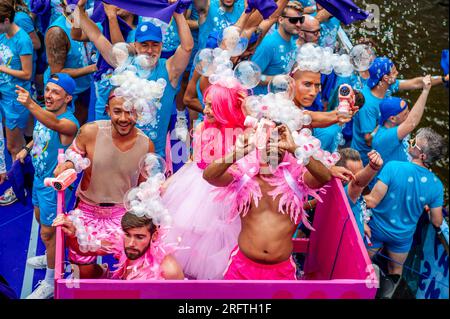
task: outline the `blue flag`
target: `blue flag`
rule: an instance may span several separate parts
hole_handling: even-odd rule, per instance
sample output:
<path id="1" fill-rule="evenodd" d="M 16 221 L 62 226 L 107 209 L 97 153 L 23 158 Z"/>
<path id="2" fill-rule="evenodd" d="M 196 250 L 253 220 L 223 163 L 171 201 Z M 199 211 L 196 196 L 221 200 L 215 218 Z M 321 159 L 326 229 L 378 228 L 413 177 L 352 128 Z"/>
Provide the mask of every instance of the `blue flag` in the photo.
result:
<path id="1" fill-rule="evenodd" d="M 348 25 L 356 21 L 365 20 L 369 17 L 369 13 L 363 10 L 356 5 L 353 1 L 349 0 L 315 0 L 320 5 L 336 18 L 346 25 Z"/>
<path id="2" fill-rule="evenodd" d="M 449 50 L 443 50 L 442 53 L 441 62 L 441 66 L 443 70 L 443 72 L 445 76 L 449 74 Z M 449 83 L 447 81 L 446 85 L 447 89 L 449 87 Z"/>

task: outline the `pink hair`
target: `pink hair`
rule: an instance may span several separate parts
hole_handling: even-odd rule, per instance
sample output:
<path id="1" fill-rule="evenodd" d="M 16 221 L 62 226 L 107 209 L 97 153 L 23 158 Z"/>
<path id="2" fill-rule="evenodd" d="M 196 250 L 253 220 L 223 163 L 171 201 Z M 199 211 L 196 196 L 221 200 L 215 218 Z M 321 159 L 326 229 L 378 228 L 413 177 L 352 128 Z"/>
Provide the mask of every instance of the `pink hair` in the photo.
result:
<path id="1" fill-rule="evenodd" d="M 220 83 L 217 83 L 208 87 L 204 94 L 204 101 L 209 95 L 211 98 L 211 106 L 215 119 L 217 123 L 214 125 L 222 131 L 225 128 L 244 128 L 245 116 L 242 109 L 243 103 L 247 95 L 247 90 L 243 88 L 237 81 L 232 87 L 228 87 Z"/>
<path id="2" fill-rule="evenodd" d="M 195 132 L 194 140 L 195 158 L 200 168 L 204 169 L 210 160 L 207 160 L 202 157 L 202 151 L 204 148 L 215 144 L 220 140 L 222 144 L 222 150 L 221 154 L 214 154 L 212 158 L 216 159 L 221 157 L 225 154 L 230 143 L 235 143 L 234 136 L 232 141 L 227 140 L 225 130 L 236 128 L 244 129 L 245 116 L 243 112 L 243 105 L 244 101 L 247 96 L 247 90 L 241 86 L 238 82 L 233 82 L 232 86 L 217 83 L 208 87 L 205 91 L 204 95 L 204 99 L 209 96 L 211 99 L 211 107 L 216 121 L 212 123 L 205 121 L 199 130 Z M 210 128 L 215 128 L 219 130 L 222 136 L 204 134 L 205 130 Z"/>

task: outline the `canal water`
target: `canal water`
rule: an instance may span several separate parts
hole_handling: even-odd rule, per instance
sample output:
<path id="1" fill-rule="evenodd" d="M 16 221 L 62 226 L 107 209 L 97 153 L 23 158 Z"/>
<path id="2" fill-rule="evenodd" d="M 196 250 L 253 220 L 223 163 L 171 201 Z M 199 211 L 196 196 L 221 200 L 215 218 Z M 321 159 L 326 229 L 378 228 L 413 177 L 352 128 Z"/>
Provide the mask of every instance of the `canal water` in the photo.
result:
<path id="1" fill-rule="evenodd" d="M 449 48 L 449 0 L 444 0 L 356 0 L 355 2 L 362 8 L 375 8 L 374 14 L 379 13 L 379 24 L 371 23 L 367 26 L 359 23 L 349 27 L 344 27 L 352 41 L 356 41 L 359 37 L 364 36 L 374 39 L 377 45 L 377 54 L 391 57 L 399 70 L 400 78 L 407 79 L 428 74 L 437 75 L 442 75 L 440 64 L 442 50 Z M 447 144 L 449 139 L 449 90 L 442 86 L 436 86 L 431 90 L 423 119 L 418 127 L 430 126 L 445 137 Z M 449 181 L 449 161 L 447 152 L 445 160 L 439 162 L 434 165 L 433 169 L 441 179 L 446 189 L 445 206 L 449 203 L 448 189 Z M 420 90 L 410 92 L 400 92 L 396 95 L 409 100 L 411 107 L 420 94 Z"/>

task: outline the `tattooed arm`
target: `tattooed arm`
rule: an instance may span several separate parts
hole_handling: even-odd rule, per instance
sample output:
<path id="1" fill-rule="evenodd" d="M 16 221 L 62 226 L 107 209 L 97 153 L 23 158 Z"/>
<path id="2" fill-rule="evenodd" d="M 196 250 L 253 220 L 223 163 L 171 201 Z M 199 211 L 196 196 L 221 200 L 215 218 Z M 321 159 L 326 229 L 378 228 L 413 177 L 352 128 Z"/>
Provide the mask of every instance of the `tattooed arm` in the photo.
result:
<path id="1" fill-rule="evenodd" d="M 64 67 L 66 62 L 68 52 L 70 48 L 70 43 L 68 37 L 62 29 L 58 27 L 53 27 L 48 30 L 45 38 L 46 50 L 47 57 L 49 66 L 52 74 L 61 72 L 62 73 L 68 73 L 71 77 L 76 78 L 81 77 L 96 71 L 96 66 L 95 64 L 80 68 L 74 69 Z"/>

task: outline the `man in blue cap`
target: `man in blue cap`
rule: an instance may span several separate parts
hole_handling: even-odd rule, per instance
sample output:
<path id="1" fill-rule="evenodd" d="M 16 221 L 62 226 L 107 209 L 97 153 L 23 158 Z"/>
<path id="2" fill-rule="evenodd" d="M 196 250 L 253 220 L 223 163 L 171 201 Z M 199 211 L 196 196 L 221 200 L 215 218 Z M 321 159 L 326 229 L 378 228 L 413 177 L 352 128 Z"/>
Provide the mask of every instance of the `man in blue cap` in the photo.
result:
<path id="1" fill-rule="evenodd" d="M 144 54 L 150 57 L 155 63 L 153 71 L 148 79 L 150 80 L 165 79 L 167 83 L 161 102 L 162 106 L 157 112 L 157 122 L 155 126 L 149 125 L 139 127 L 153 142 L 155 146 L 155 152 L 161 156 L 165 157 L 166 136 L 175 99 L 182 76 L 189 62 L 194 43 L 189 27 L 183 14 L 174 12 L 173 17 L 176 23 L 180 40 L 180 44 L 173 55 L 168 59 L 161 59 L 162 43 L 162 33 L 161 28 L 148 21 L 141 22 L 136 29 L 134 46 L 138 54 Z M 79 0 L 77 8 L 77 14 L 79 14 L 79 23 L 81 28 L 90 41 L 92 41 L 100 53 L 110 65 L 114 65 L 110 56 L 112 45 L 102 34 L 95 23 L 89 18 L 84 8 L 86 0 Z"/>
<path id="2" fill-rule="evenodd" d="M 423 81 L 423 91 L 413 108 L 409 111 L 407 103 L 403 99 L 396 97 L 390 97 L 383 100 L 380 104 L 380 119 L 379 124 L 380 126 L 373 139 L 373 148 L 379 152 L 386 163 L 393 161 L 409 161 L 410 157 L 408 153 L 408 137 L 419 124 L 423 115 L 428 97 L 431 87 L 431 76 L 426 76 Z"/>
<path id="3" fill-rule="evenodd" d="M 35 170 L 32 199 L 36 218 L 40 224 L 41 228 L 40 234 L 47 251 L 45 259 L 41 256 L 28 261 L 29 266 L 37 268 L 46 268 L 45 278 L 34 292 L 26 298 L 31 299 L 48 299 L 53 296 L 54 286 L 55 248 L 56 241 L 55 228 L 51 226 L 53 220 L 56 216 L 57 203 L 55 190 L 44 185 L 44 178 L 53 177 L 53 172 L 57 164 L 59 149 L 67 149 L 72 142 L 78 132 L 79 124 L 72 111 L 68 109 L 68 105 L 72 103 L 73 95 L 76 90 L 76 83 L 67 73 L 56 73 L 49 77 L 44 93 L 45 107 L 43 108 L 31 99 L 29 92 L 20 86 L 16 86 L 17 101 L 30 111 L 36 120 L 33 136 L 33 140 L 18 153 L 17 159 L 23 162 L 26 156 L 31 155 L 33 165 Z M 66 191 L 66 200 L 68 201 L 71 195 L 70 191 Z"/>
<path id="4" fill-rule="evenodd" d="M 393 94 L 399 91 L 412 90 L 423 88 L 423 77 L 418 77 L 406 80 L 397 80 L 398 72 L 392 60 L 386 57 L 377 57 L 373 63 L 369 70 L 370 77 L 367 82 L 362 91 L 365 98 L 365 103 L 359 112 L 355 115 L 353 125 L 353 138 L 351 147 L 360 152 L 364 165 L 368 163 L 367 153 L 371 150 L 372 141 L 380 116 L 379 105 L 384 98 Z M 431 86 L 445 83 L 448 79 L 448 74 L 446 77 L 442 76 L 435 76 L 431 77 Z"/>

